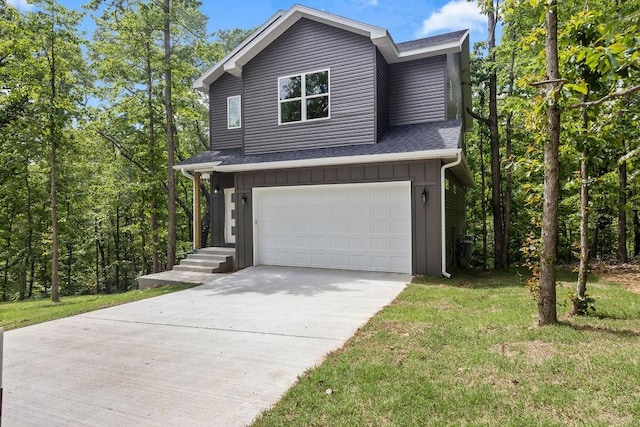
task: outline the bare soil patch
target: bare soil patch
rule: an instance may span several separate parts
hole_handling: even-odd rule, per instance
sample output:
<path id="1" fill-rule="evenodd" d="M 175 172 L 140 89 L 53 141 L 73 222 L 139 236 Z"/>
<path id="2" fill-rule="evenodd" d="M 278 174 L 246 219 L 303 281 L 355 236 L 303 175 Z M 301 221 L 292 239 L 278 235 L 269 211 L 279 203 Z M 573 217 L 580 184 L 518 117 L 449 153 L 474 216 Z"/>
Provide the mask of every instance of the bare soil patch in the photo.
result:
<path id="1" fill-rule="evenodd" d="M 620 264 L 616 265 L 611 265 L 607 266 L 603 265 L 599 265 L 592 271 L 604 281 L 618 283 L 624 285 L 633 292 L 640 293 L 640 265 L 636 264 Z"/>
<path id="2" fill-rule="evenodd" d="M 499 344 L 492 347 L 492 351 L 500 353 L 504 356 L 510 358 L 517 357 L 521 357 L 530 362 L 539 363 L 550 358 L 556 354 L 557 350 L 556 345 L 552 343 L 536 340 L 535 341 L 507 342 Z"/>

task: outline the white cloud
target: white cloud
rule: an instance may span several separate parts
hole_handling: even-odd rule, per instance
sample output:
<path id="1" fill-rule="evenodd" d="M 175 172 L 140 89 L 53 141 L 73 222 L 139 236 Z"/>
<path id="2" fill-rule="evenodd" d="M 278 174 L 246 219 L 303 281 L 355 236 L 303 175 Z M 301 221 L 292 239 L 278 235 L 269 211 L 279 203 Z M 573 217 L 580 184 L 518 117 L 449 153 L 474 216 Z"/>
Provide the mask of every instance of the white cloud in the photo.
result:
<path id="1" fill-rule="evenodd" d="M 25 10 L 29 10 L 35 7 L 31 4 L 27 3 L 27 0 L 8 0 L 7 3 L 8 5 L 16 8 L 16 9 L 24 11 Z"/>
<path id="2" fill-rule="evenodd" d="M 475 1 L 470 2 L 465 0 L 453 0 L 443 6 L 438 10 L 432 13 L 428 18 L 424 20 L 421 27 L 416 33 L 417 37 L 424 37 L 434 33 L 464 29 L 469 29 L 473 32 L 483 30 L 486 26 L 487 17 L 483 14 Z"/>
<path id="3" fill-rule="evenodd" d="M 366 3 L 366 5 L 371 6 L 377 6 L 378 2 L 378 0 L 367 0 Z"/>

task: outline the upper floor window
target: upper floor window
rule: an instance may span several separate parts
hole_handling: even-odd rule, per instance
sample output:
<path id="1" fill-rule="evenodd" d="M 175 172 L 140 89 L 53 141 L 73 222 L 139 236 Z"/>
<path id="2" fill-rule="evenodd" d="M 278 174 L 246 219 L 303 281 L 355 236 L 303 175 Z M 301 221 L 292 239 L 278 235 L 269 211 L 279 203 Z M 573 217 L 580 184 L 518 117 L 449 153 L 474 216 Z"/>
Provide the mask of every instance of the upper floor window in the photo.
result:
<path id="1" fill-rule="evenodd" d="M 227 98 L 227 119 L 228 129 L 236 129 L 241 128 L 241 95 L 233 96 Z"/>
<path id="2" fill-rule="evenodd" d="M 283 124 L 297 122 L 321 119 L 325 119 L 330 117 L 330 85 L 329 70 L 313 72 L 278 78 L 279 100 L 279 124 Z"/>

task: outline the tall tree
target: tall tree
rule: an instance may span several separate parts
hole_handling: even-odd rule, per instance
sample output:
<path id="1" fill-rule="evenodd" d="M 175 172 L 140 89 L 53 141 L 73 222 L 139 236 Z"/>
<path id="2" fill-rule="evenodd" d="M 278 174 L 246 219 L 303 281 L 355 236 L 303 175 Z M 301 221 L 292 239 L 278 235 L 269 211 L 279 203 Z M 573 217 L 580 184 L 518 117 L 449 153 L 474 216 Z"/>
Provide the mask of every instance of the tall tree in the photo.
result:
<path id="1" fill-rule="evenodd" d="M 172 71 L 171 24 L 171 7 L 170 0 L 164 0 L 164 43 L 165 85 L 165 102 L 166 124 L 167 168 L 168 166 L 168 238 L 167 261 L 167 268 L 172 269 L 175 263 L 176 257 L 176 179 L 174 167 L 175 163 L 174 128 L 172 89 Z"/>
<path id="2" fill-rule="evenodd" d="M 484 117 L 469 110 L 470 114 L 477 120 L 488 127 L 490 132 L 491 172 L 491 179 L 492 195 L 491 200 L 494 234 L 494 269 L 505 269 L 508 265 L 508 244 L 505 237 L 505 222 L 502 195 L 502 161 L 500 153 L 500 139 L 498 117 L 498 92 L 496 54 L 496 28 L 499 21 L 500 0 L 480 0 L 479 4 L 483 11 L 487 15 L 488 25 L 487 52 L 488 84 L 489 98 L 488 102 L 489 108 L 488 116 Z"/>
<path id="3" fill-rule="evenodd" d="M 560 126 L 561 112 L 558 103 L 562 82 L 559 75 L 558 56 L 558 27 L 557 0 L 548 0 L 546 7 L 545 21 L 546 25 L 545 54 L 545 61 L 547 80 L 543 83 L 547 88 L 547 107 L 546 114 L 547 118 L 546 137 L 544 141 L 544 199 L 542 223 L 542 246 L 540 260 L 540 274 L 538 304 L 538 324 L 542 326 L 557 323 L 556 288 L 557 235 L 558 219 L 559 177 L 559 163 L 558 159 L 560 142 Z"/>

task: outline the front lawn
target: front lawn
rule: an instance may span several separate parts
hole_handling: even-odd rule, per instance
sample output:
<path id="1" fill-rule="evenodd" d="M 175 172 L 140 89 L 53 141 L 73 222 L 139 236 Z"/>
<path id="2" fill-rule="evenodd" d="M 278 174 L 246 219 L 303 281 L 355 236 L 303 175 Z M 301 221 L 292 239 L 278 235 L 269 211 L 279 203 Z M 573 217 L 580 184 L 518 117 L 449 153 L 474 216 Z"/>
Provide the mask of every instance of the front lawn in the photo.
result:
<path id="1" fill-rule="evenodd" d="M 0 327 L 8 330 L 83 313 L 161 295 L 185 289 L 196 285 L 191 284 L 166 286 L 144 290 L 137 290 L 116 294 L 86 295 L 61 297 L 61 303 L 53 303 L 47 299 L 34 299 L 22 301 L 0 303 Z"/>
<path id="2" fill-rule="evenodd" d="M 394 302 L 379 313 L 339 350 L 329 356 L 323 364 L 303 375 L 274 408 L 262 414 L 256 422 L 256 426 L 293 425 L 343 426 L 494 425 L 531 426 L 580 425 L 640 425 L 640 296 L 623 285 L 603 281 L 590 282 L 588 291 L 596 300 L 597 317 L 567 318 L 570 307 L 558 306 L 562 324 L 552 327 L 537 328 L 537 308 L 524 285 L 524 278 L 516 272 L 502 273 L 481 273 L 458 274 L 451 279 L 421 279 L 407 287 Z M 559 275 L 558 303 L 573 288 L 574 275 L 565 271 Z"/>

